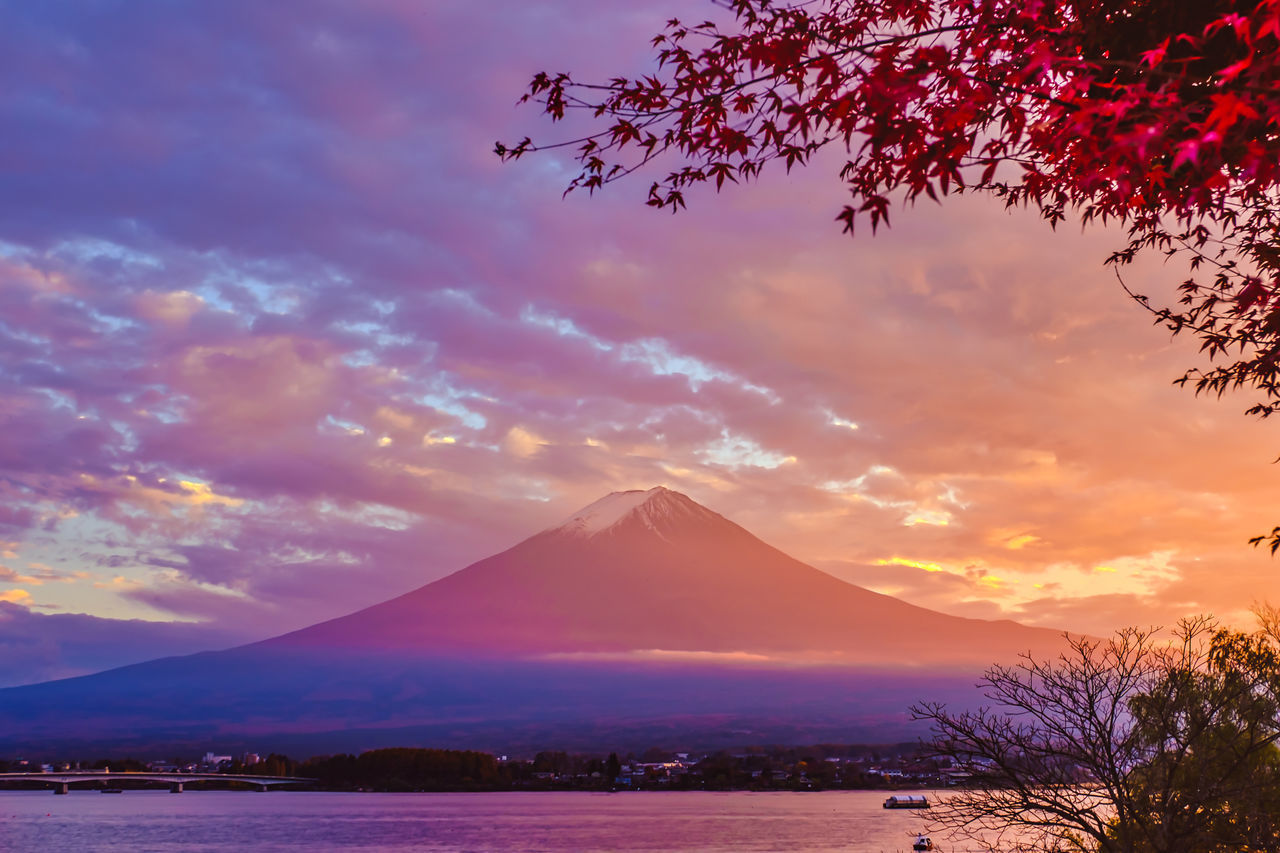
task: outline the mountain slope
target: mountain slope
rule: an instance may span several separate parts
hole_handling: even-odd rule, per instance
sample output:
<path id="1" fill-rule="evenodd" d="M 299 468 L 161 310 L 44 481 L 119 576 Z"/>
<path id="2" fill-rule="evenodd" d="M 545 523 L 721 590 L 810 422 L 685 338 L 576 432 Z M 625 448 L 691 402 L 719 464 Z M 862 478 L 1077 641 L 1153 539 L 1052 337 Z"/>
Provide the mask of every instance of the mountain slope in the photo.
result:
<path id="1" fill-rule="evenodd" d="M 580 511 L 560 526 L 542 532 L 507 550 L 393 600 L 270 641 L 263 645 L 506 655 L 616 655 L 654 651 L 752 655 L 778 660 L 840 663 L 987 664 L 1023 651 L 1053 649 L 1061 642 L 1059 633 L 1015 624 L 951 617 L 852 585 L 802 563 L 759 540 L 744 529 L 677 492 L 659 488 L 613 494 Z"/>
<path id="2" fill-rule="evenodd" d="M 1027 652 L 1054 654 L 1062 639 L 1055 632 L 944 615 L 848 584 L 789 557 L 680 493 L 658 489 L 610 494 L 558 525 L 461 571 L 385 603 L 267 641 L 224 651 L 158 660 L 80 678 L 0 690 L 0 752 L 61 746 L 64 752 L 128 751 L 139 754 L 250 748 L 266 752 L 291 742 L 311 751 L 354 750 L 392 744 L 511 750 L 539 748 L 641 748 L 662 743 L 698 748 L 749 743 L 900 740 L 923 733 L 906 712 L 912 701 L 976 702 L 972 679 L 987 665 Z"/>

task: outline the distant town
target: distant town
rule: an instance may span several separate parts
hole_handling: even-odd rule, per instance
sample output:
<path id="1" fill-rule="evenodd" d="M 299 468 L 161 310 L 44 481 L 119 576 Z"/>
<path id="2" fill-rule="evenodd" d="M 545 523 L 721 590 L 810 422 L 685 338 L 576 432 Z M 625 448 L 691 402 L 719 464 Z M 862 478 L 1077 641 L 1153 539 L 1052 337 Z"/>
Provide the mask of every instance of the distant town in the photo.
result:
<path id="1" fill-rule="evenodd" d="M 245 784 L 229 777 L 291 777 L 310 780 L 300 787 L 322 790 L 379 791 L 607 790 L 774 790 L 891 789 L 936 788 L 963 784 L 982 768 L 962 767 L 920 756 L 916 743 L 882 746 L 821 744 L 807 747 L 756 747 L 708 753 L 674 752 L 656 748 L 640 753 L 596 755 L 544 750 L 529 758 L 470 751 L 408 748 L 377 749 L 354 755 L 344 754 L 315 757 L 301 761 L 277 753 L 228 755 L 206 752 L 201 758 L 143 761 L 131 758 L 43 761 L 24 758 L 0 760 L 0 774 L 32 774 L 0 781 L 0 786 L 13 789 L 46 787 L 35 774 L 110 773 L 111 780 L 84 781 L 75 787 L 113 790 L 154 787 L 154 780 L 130 780 L 129 774 L 216 774 L 229 776 L 226 782 L 205 777 L 199 787 L 240 787 Z"/>

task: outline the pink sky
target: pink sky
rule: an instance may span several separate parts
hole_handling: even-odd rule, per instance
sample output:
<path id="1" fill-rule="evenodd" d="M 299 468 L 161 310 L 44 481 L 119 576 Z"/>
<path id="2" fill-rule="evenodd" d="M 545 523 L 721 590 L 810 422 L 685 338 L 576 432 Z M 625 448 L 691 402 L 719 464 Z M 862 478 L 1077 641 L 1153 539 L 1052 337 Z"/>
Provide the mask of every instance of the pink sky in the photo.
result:
<path id="1" fill-rule="evenodd" d="M 60 651 L 88 625 L 55 614 L 189 622 L 190 646 L 269 636 L 386 599 L 507 547 L 610 491 L 663 485 L 684 492 L 798 558 L 859 584 L 938 610 L 1097 633 L 1204 611 L 1241 621 L 1254 601 L 1280 598 L 1275 562 L 1245 542 L 1280 522 L 1274 429 L 1241 415 L 1251 398 L 1199 399 L 1169 383 L 1197 360 L 1193 345 L 1152 326 L 1101 264 L 1118 235 L 1047 226 L 978 196 L 896 211 L 891 231 L 843 238 L 833 218 L 843 200 L 834 159 L 718 196 L 697 192 L 677 217 L 645 209 L 646 176 L 595 197 L 560 197 L 572 165 L 550 155 L 502 166 L 490 152 L 494 141 L 563 134 L 513 104 L 533 71 L 569 69 L 600 77 L 644 67 L 647 37 L 672 14 L 703 18 L 714 10 L 705 2 L 384 2 L 315 4 L 304 17 L 285 4 L 19 4 L 0 10 L 0 140 L 0 647 L 39 663 L 15 680 L 89 667 Z M 1167 293 L 1179 270 L 1155 266 L 1133 273 L 1139 290 Z"/>

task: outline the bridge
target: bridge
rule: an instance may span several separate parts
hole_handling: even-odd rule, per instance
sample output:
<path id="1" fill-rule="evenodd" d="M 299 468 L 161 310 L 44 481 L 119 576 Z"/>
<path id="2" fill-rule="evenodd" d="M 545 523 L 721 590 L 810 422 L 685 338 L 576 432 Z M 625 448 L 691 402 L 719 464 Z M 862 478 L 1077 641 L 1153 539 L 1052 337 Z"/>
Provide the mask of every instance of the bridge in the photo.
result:
<path id="1" fill-rule="evenodd" d="M 169 786 L 170 793 L 182 793 L 188 784 L 211 781 L 226 782 L 239 782 L 253 786 L 256 790 L 265 792 L 272 788 L 288 785 L 312 783 L 318 781 L 310 778 L 243 775 L 218 773 L 144 772 L 128 771 L 111 773 L 106 770 L 26 773 L 0 773 L 0 784 L 11 781 L 33 781 L 51 785 L 55 794 L 68 794 L 71 785 L 83 782 L 97 782 L 118 783 L 122 781 L 135 781 L 156 783 Z"/>

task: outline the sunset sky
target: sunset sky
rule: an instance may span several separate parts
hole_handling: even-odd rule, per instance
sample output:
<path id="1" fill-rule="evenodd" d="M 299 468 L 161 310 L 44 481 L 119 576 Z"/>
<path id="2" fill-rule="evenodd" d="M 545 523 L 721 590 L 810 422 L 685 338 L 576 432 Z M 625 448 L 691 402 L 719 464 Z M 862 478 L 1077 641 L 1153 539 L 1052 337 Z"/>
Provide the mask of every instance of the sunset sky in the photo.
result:
<path id="1" fill-rule="evenodd" d="M 1280 565 L 1246 541 L 1280 523 L 1280 431 L 1241 414 L 1253 398 L 1198 399 L 1170 382 L 1198 361 L 1193 340 L 1173 340 L 1127 299 L 1103 261 L 1121 235 L 1067 225 L 1054 234 L 1035 216 L 977 196 L 895 210 L 891 231 L 840 236 L 838 156 L 717 195 L 696 192 L 676 217 L 645 208 L 645 174 L 594 197 L 561 195 L 573 165 L 554 153 L 501 165 L 492 144 L 570 134 L 514 103 L 535 70 L 571 70 L 586 79 L 644 70 L 648 38 L 672 14 L 702 19 L 715 11 L 705 0 L 617 0 L 250 3 L 55 2 L 0 6 L 0 493 L 0 684 L 269 636 L 387 599 L 505 548 L 611 491 L 666 485 L 725 515 L 791 555 L 866 587 L 945 612 L 1097 633 L 1201 611 L 1244 622 L 1251 602 L 1280 599 Z M 1131 273 L 1137 290 L 1167 294 L 1181 270 L 1153 265 Z"/>

